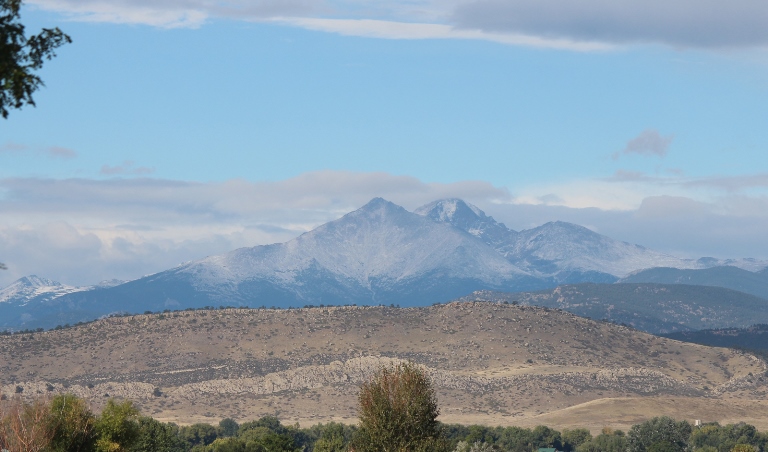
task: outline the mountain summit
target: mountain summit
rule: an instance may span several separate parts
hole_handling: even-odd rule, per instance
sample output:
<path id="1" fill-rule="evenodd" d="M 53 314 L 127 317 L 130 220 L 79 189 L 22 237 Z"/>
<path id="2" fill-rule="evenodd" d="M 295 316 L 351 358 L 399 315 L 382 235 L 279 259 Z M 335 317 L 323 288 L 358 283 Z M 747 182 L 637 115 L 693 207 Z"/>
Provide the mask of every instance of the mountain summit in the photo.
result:
<path id="1" fill-rule="evenodd" d="M 495 249 L 515 241 L 518 234 L 501 223 L 496 222 L 493 218 L 488 216 L 480 209 L 459 199 L 454 198 L 435 201 L 415 210 L 414 213 L 421 215 L 434 221 L 448 223 L 477 237 Z"/>

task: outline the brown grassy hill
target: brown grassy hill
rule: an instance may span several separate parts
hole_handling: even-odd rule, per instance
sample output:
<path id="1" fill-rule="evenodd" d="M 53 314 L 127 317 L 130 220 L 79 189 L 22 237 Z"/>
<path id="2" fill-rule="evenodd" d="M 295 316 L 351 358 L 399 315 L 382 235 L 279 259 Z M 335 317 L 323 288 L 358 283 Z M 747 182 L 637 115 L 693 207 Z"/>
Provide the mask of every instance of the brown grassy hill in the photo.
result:
<path id="1" fill-rule="evenodd" d="M 88 398 L 97 408 L 108 397 L 127 397 L 137 402 L 144 412 L 161 419 L 185 423 L 202 421 L 215 422 L 228 415 L 240 421 L 273 414 L 285 421 L 306 424 L 336 420 L 354 422 L 356 393 L 359 384 L 380 366 L 398 360 L 411 360 L 428 368 L 438 389 L 442 421 L 509 425 L 535 422 L 535 416 L 553 415 L 551 426 L 568 423 L 554 413 L 584 413 L 576 408 L 600 400 L 663 400 L 671 398 L 722 404 L 721 410 L 708 420 L 724 419 L 750 401 L 764 398 L 767 380 L 765 363 L 751 355 L 660 338 L 617 325 L 590 320 L 557 310 L 481 302 L 438 305 L 426 308 L 336 307 L 288 310 L 237 310 L 193 311 L 111 318 L 74 328 L 0 338 L 0 390 L 7 395 L 21 387 L 25 395 L 67 390 Z M 591 411 L 593 424 L 615 425 L 611 404 L 603 403 Z"/>

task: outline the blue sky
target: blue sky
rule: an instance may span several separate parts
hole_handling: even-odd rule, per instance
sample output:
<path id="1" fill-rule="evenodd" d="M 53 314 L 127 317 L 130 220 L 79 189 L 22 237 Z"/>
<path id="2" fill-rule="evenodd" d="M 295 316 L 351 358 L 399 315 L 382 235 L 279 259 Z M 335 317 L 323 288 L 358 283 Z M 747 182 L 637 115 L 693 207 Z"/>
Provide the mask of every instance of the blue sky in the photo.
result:
<path id="1" fill-rule="evenodd" d="M 577 4 L 560 0 L 261 1 L 247 0 L 28 0 L 21 16 L 30 31 L 58 25 L 75 40 L 40 72 L 47 85 L 34 96 L 38 107 L 15 110 L 0 126 L 0 256 L 10 269 L 0 274 L 0 286 L 30 272 L 78 285 L 113 277 L 129 279 L 232 248 L 284 241 L 381 195 L 410 209 L 440 197 L 464 197 L 515 230 L 557 219 L 577 222 L 609 236 L 685 257 L 711 256 L 768 258 L 768 36 L 768 4 L 753 0 L 679 2 L 586 0 Z"/>

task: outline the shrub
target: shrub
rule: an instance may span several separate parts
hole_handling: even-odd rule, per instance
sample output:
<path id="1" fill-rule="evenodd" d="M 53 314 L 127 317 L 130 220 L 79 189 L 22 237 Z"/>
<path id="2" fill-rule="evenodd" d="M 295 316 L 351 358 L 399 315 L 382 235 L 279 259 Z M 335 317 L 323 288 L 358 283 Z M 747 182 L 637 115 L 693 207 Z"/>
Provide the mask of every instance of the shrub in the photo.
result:
<path id="1" fill-rule="evenodd" d="M 435 391 L 429 378 L 423 370 L 410 362 L 380 369 L 370 380 L 362 385 L 358 398 L 359 404 L 360 427 L 353 439 L 350 450 L 358 452 L 403 451 L 447 451 L 447 444 L 442 437 L 440 424 L 436 420 L 439 413 Z"/>

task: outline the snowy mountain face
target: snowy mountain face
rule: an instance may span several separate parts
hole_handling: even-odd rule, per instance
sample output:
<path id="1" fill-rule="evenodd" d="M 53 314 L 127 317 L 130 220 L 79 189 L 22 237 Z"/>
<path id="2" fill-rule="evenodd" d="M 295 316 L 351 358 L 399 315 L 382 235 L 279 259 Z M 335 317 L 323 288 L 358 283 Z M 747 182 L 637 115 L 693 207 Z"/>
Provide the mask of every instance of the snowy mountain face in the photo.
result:
<path id="1" fill-rule="evenodd" d="M 639 270 L 656 267 L 687 269 L 714 267 L 723 263 L 717 259 L 684 260 L 609 238 L 577 225 L 561 222 L 554 222 L 516 233 L 475 207 L 457 199 L 440 200 L 421 207 L 413 213 L 378 197 L 361 208 L 285 243 L 239 249 L 222 255 L 213 256 L 130 282 L 108 281 L 92 287 L 73 287 L 33 276 L 21 279 L 0 291 L 0 328 L 49 327 L 89 320 L 113 313 L 154 311 L 212 306 L 301 306 L 309 304 L 397 304 L 415 306 L 451 300 L 478 290 L 517 292 L 550 288 L 562 283 L 610 283 Z M 731 263 L 760 268 L 760 261 L 741 260 Z"/>
<path id="2" fill-rule="evenodd" d="M 378 197 L 362 208 L 283 244 L 240 249 L 224 255 L 211 257 L 189 265 L 179 271 L 194 274 L 201 287 L 218 284 L 223 279 L 235 284 L 254 279 L 266 279 L 278 284 L 293 284 L 299 276 L 314 268 L 337 276 L 339 280 L 373 290 L 374 286 L 389 287 L 436 272 L 449 278 L 467 278 L 492 283 L 529 275 L 512 264 L 476 238 L 446 224 L 435 222 L 410 212 Z"/>
<path id="3" fill-rule="evenodd" d="M 590 273 L 603 275 L 607 278 L 625 276 L 631 272 L 640 269 L 662 266 L 682 268 L 698 268 L 695 262 L 676 258 L 638 246 L 614 240 L 578 225 L 562 222 L 551 222 L 533 229 L 516 232 L 497 222 L 476 207 L 457 199 L 435 201 L 414 211 L 434 221 L 448 223 L 478 237 L 511 262 L 523 270 L 540 277 L 552 277 L 558 280 L 575 272 L 579 275 Z"/>
<path id="4" fill-rule="evenodd" d="M 502 250 L 511 262 L 515 263 L 523 268 L 534 269 L 544 275 L 575 271 L 584 272 L 598 272 L 622 277 L 636 270 L 661 266 L 681 268 L 697 268 L 697 264 L 693 261 L 681 259 L 628 243 L 615 240 L 578 225 L 562 222 L 551 222 L 533 229 L 521 231 L 515 244 Z"/>
<path id="5" fill-rule="evenodd" d="M 90 287 L 75 287 L 62 284 L 58 282 L 32 275 L 17 280 L 10 285 L 0 291 L 0 303 L 6 303 L 21 306 L 25 305 L 35 299 L 53 299 L 63 295 L 76 292 L 90 289 Z"/>

